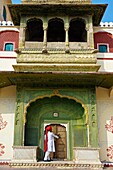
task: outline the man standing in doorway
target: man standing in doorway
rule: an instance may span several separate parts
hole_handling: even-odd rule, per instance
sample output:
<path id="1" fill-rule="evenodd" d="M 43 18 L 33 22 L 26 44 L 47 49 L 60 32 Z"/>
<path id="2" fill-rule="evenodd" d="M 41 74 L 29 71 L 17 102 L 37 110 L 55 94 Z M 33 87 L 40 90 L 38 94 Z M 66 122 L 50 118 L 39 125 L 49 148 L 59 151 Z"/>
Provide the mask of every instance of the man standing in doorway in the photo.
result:
<path id="1" fill-rule="evenodd" d="M 52 132 L 52 128 L 53 127 L 49 126 L 45 129 L 45 133 L 44 148 L 45 156 L 44 157 L 44 161 L 50 161 L 50 154 L 51 152 L 55 152 L 55 147 L 54 138 L 58 138 L 57 139 L 60 137 L 56 135 Z"/>

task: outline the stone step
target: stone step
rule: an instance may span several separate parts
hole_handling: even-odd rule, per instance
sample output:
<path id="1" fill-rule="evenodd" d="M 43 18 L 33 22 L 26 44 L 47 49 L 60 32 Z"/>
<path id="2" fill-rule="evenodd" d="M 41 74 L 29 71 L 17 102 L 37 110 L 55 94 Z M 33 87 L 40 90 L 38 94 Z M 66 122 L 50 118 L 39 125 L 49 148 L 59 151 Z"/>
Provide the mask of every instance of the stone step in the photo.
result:
<path id="1" fill-rule="evenodd" d="M 60 170 L 64 169 L 65 170 L 65 169 L 70 170 L 96 170 L 94 169 L 98 170 L 102 170 L 103 168 L 103 164 L 93 163 L 94 164 L 90 163 L 83 164 L 72 162 L 74 161 L 59 161 L 43 162 L 44 161 L 40 162 L 24 162 L 20 161 L 22 162 L 10 162 L 9 165 L 10 167 L 15 168 L 21 168 L 21 170 L 22 170 L 22 168 L 26 169 L 25 168 L 45 170 Z"/>

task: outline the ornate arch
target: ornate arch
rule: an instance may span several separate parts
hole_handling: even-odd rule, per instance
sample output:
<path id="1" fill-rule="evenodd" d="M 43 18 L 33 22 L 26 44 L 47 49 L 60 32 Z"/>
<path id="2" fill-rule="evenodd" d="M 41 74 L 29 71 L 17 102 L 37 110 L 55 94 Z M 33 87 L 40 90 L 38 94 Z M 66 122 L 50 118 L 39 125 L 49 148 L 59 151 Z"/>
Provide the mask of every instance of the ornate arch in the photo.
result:
<path id="1" fill-rule="evenodd" d="M 69 23 L 72 21 L 74 21 L 78 20 L 82 22 L 86 25 L 87 23 L 87 19 L 83 17 L 77 16 L 76 17 L 70 18 Z"/>
<path id="2" fill-rule="evenodd" d="M 80 103 L 83 108 L 84 108 L 86 117 L 86 124 L 88 124 L 88 110 L 87 106 L 83 103 L 84 102 L 74 97 L 66 95 L 62 95 L 58 93 L 55 91 L 55 93 L 49 95 L 45 95 L 39 96 L 29 101 L 29 103 L 25 106 L 24 111 L 24 125 L 26 123 L 26 119 L 27 111 L 28 107 L 30 107 L 31 103 L 36 101 L 40 99 L 42 99 L 46 97 L 50 98 L 56 96 L 61 98 L 65 98 L 73 100 L 78 103 Z"/>
<path id="3" fill-rule="evenodd" d="M 69 22 L 69 41 L 72 42 L 87 42 L 87 32 L 86 29 L 87 31 L 86 27 L 87 23 L 86 25 L 86 20 L 80 17 L 74 17 L 76 18 L 71 18 Z"/>
<path id="4" fill-rule="evenodd" d="M 47 37 L 47 41 L 50 42 L 65 42 L 65 34 L 64 25 L 64 21 L 60 18 L 56 17 L 52 17 L 54 18 L 48 20 L 48 24 Z"/>
<path id="5" fill-rule="evenodd" d="M 32 18 L 28 19 L 26 23 L 25 36 L 25 40 L 28 41 L 39 41 L 43 42 L 43 33 L 44 35 L 43 30 L 43 20 L 39 18 L 33 17 L 35 18 Z"/>
<path id="6" fill-rule="evenodd" d="M 64 19 L 61 17 L 51 17 L 49 18 L 48 19 L 48 23 L 55 20 L 59 20 L 63 22 L 64 24 Z"/>

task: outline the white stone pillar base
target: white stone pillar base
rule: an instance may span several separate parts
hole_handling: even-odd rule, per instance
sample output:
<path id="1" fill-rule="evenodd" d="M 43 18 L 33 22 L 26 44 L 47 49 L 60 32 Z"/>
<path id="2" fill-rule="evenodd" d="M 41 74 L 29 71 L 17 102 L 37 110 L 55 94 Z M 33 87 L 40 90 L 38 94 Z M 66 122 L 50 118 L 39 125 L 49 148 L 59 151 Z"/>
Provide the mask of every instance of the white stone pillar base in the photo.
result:
<path id="1" fill-rule="evenodd" d="M 38 147 L 36 146 L 13 146 L 13 157 L 12 161 L 15 162 L 37 162 L 37 151 Z"/>
<path id="2" fill-rule="evenodd" d="M 73 150 L 73 161 L 77 162 L 75 163 L 86 164 L 101 164 L 99 157 L 99 148 L 95 148 L 83 147 L 74 147 Z"/>

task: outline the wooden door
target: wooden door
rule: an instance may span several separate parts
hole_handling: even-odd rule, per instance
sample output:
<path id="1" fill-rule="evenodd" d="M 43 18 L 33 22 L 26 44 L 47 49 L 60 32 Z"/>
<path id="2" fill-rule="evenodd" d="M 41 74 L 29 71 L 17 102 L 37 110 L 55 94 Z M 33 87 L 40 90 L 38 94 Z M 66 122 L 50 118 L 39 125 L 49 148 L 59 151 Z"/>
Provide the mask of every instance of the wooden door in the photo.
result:
<path id="1" fill-rule="evenodd" d="M 66 127 L 63 126 L 59 124 L 52 124 L 51 127 L 52 125 L 52 130 L 54 134 L 59 135 L 60 135 L 60 138 L 59 139 L 55 139 L 55 146 L 56 150 L 52 157 L 53 157 L 53 159 L 59 160 L 63 160 L 67 158 L 67 144 L 66 140 L 67 142 L 66 133 Z"/>

